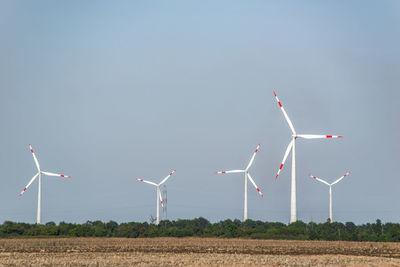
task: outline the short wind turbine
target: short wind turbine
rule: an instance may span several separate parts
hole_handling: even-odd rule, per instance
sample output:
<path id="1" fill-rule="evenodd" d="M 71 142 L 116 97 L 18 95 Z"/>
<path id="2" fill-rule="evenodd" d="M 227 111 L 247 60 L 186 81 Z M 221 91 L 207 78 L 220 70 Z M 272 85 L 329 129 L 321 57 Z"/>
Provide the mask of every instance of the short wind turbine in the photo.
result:
<path id="1" fill-rule="evenodd" d="M 36 157 L 32 147 L 29 143 L 30 150 L 33 156 L 34 161 L 38 170 L 38 172 L 29 182 L 19 195 L 20 197 L 34 181 L 37 177 L 39 177 L 38 186 L 38 198 L 37 217 L 37 224 L 41 224 L 41 178 L 42 174 L 49 176 L 55 176 L 60 177 L 71 178 L 71 176 L 70 176 L 59 174 L 52 173 L 50 172 L 41 171 L 39 163 Z"/>
<path id="2" fill-rule="evenodd" d="M 251 166 L 252 165 L 257 152 L 258 152 L 260 145 L 261 144 L 259 144 L 254 152 L 254 153 L 250 161 L 245 170 L 236 170 L 224 171 L 214 172 L 217 174 L 236 173 L 244 173 L 245 182 L 244 191 L 244 220 L 245 222 L 248 218 L 247 205 L 247 179 L 249 179 L 260 195 L 262 197 L 264 196 L 250 175 L 248 171 Z"/>
<path id="3" fill-rule="evenodd" d="M 343 136 L 322 135 L 306 134 L 297 134 L 292 123 L 284 109 L 274 90 L 274 95 L 292 132 L 292 139 L 289 144 L 287 148 L 282 162 L 277 173 L 275 180 L 277 179 L 279 174 L 282 169 L 285 162 L 291 150 L 292 152 L 292 168 L 291 191 L 291 206 L 290 219 L 290 223 L 297 222 L 297 215 L 296 192 L 296 171 L 295 148 L 295 142 L 297 138 L 311 139 L 340 138 Z"/>
<path id="4" fill-rule="evenodd" d="M 146 183 L 156 186 L 157 190 L 157 197 L 156 208 L 157 212 L 156 217 L 156 223 L 158 226 L 159 222 L 159 202 L 160 202 L 162 207 L 164 207 L 164 205 L 161 194 L 160 187 L 161 185 L 167 181 L 167 179 L 177 170 L 174 170 L 158 184 L 155 183 L 150 181 L 145 180 L 138 178 L 135 179 L 137 180 Z"/>
<path id="5" fill-rule="evenodd" d="M 311 175 L 310 173 L 309 176 L 317 180 L 318 181 L 323 183 L 329 186 L 330 206 L 329 204 L 329 216 L 330 222 L 333 222 L 332 211 L 332 186 L 340 181 L 345 177 L 350 174 L 350 171 L 349 171 L 341 177 L 332 183 L 331 184 L 322 179 L 319 178 Z"/>

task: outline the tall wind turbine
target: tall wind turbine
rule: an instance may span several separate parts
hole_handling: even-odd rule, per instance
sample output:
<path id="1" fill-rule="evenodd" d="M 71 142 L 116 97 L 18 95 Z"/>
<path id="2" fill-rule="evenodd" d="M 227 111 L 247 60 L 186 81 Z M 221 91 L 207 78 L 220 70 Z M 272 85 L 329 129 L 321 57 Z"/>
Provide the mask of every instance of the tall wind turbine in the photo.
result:
<path id="1" fill-rule="evenodd" d="M 332 183 L 330 184 L 324 180 L 311 175 L 310 173 L 309 176 L 317 180 L 318 181 L 323 183 L 329 186 L 330 203 L 329 210 L 329 216 L 330 222 L 333 222 L 332 211 L 332 186 L 337 183 L 341 180 L 348 175 L 349 175 L 350 171 Z"/>
<path id="2" fill-rule="evenodd" d="M 137 180 L 146 183 L 156 186 L 157 190 L 157 200 L 156 204 L 157 209 L 156 222 L 157 226 L 159 223 L 159 200 L 160 202 L 162 207 L 164 207 L 164 205 L 161 194 L 160 187 L 161 185 L 167 181 L 167 179 L 177 170 L 174 170 L 158 184 L 155 183 L 150 181 L 145 180 L 138 178 L 135 179 Z"/>
<path id="3" fill-rule="evenodd" d="M 252 164 L 260 146 L 260 144 L 259 144 L 254 152 L 254 153 L 250 161 L 245 170 L 237 170 L 223 171 L 215 172 L 216 174 L 235 173 L 244 173 L 245 182 L 244 193 L 244 220 L 245 222 L 248 218 L 247 205 L 247 178 L 249 179 L 260 195 L 262 197 L 264 196 L 250 175 L 248 171 Z"/>
<path id="4" fill-rule="evenodd" d="M 52 173 L 50 172 L 41 171 L 39 163 L 32 148 L 31 144 L 29 144 L 30 150 L 33 156 L 34 161 L 38 170 L 38 172 L 29 182 L 19 195 L 20 197 L 34 181 L 37 177 L 39 177 L 38 186 L 38 199 L 37 218 L 37 224 L 41 224 L 41 178 L 42 174 L 49 176 L 55 176 L 60 177 L 71 178 L 71 176 L 70 176 L 59 174 Z"/>
<path id="5" fill-rule="evenodd" d="M 295 153 L 295 142 L 297 138 L 312 139 L 337 138 L 341 138 L 342 136 L 323 135 L 305 134 L 297 134 L 292 123 L 284 109 L 274 90 L 274 94 L 277 101 L 290 128 L 292 132 L 292 139 L 289 144 L 287 148 L 282 162 L 277 173 L 275 180 L 277 179 L 280 172 L 291 150 L 292 150 L 292 169 L 291 192 L 291 204 L 290 223 L 297 222 L 296 190 L 296 171 L 295 166 L 296 168 Z"/>

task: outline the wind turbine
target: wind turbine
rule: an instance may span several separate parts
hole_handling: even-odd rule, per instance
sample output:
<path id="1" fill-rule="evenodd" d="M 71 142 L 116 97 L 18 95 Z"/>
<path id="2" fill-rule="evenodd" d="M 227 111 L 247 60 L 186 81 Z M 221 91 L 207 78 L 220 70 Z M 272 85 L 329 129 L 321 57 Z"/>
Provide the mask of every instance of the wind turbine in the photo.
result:
<path id="1" fill-rule="evenodd" d="M 160 185 L 161 185 L 167 181 L 167 179 L 177 170 L 174 170 L 158 184 L 155 183 L 150 181 L 145 180 L 138 178 L 135 179 L 137 180 L 146 183 L 156 186 L 157 190 L 157 200 L 156 204 L 157 210 L 156 224 L 158 225 L 159 223 L 159 201 L 161 202 L 161 206 L 164 207 L 164 206 L 160 190 Z"/>
<path id="2" fill-rule="evenodd" d="M 236 170 L 224 171 L 214 172 L 217 174 L 236 173 L 244 173 L 245 180 L 244 195 L 244 220 L 245 222 L 248 218 L 247 205 L 247 178 L 249 179 L 260 195 L 262 197 L 264 196 L 250 175 L 248 171 L 252 164 L 260 146 L 260 144 L 259 143 L 250 161 L 245 170 Z"/>
<path id="3" fill-rule="evenodd" d="M 281 171 L 290 151 L 292 150 L 292 169 L 291 192 L 291 204 L 290 223 L 297 222 L 296 190 L 296 172 L 295 149 L 295 142 L 297 138 L 312 139 L 337 138 L 341 138 L 342 136 L 323 135 L 305 134 L 297 134 L 292 123 L 284 109 L 274 90 L 273 92 L 277 101 L 290 128 L 292 132 L 292 139 L 289 144 L 287 148 L 282 162 L 277 173 L 275 180 L 277 179 L 280 172 Z"/>
<path id="4" fill-rule="evenodd" d="M 311 175 L 310 173 L 309 176 L 317 180 L 318 181 L 323 183 L 329 186 L 330 203 L 329 210 L 329 214 L 330 222 L 333 222 L 332 211 L 332 186 L 337 183 L 341 180 L 348 175 L 349 175 L 350 171 L 332 183 L 330 184 L 324 180 Z"/>
<path id="5" fill-rule="evenodd" d="M 71 176 L 70 176 L 59 174 L 52 173 L 50 172 L 41 171 L 39 163 L 36 157 L 32 147 L 29 143 L 30 150 L 33 156 L 34 161 L 38 170 L 38 172 L 29 182 L 19 195 L 20 197 L 34 181 L 37 177 L 39 177 L 38 186 L 38 199 L 37 218 L 37 224 L 41 224 L 41 178 L 42 174 L 49 176 L 55 176 L 60 177 L 71 178 Z"/>

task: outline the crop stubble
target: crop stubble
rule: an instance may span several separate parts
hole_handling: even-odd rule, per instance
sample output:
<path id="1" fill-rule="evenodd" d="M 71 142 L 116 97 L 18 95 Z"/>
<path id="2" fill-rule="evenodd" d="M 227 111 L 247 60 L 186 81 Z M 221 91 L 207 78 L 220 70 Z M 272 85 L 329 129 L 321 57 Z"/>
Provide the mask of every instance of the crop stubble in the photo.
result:
<path id="1" fill-rule="evenodd" d="M 0 239 L 0 266 L 127 266 L 131 265 L 146 266 L 247 266 L 267 265 L 278 266 L 400 266 L 400 244 L 393 243 L 325 241 L 254 240 L 246 239 L 192 238 L 140 238 L 136 239 L 116 238 L 36 238 L 34 239 Z"/>

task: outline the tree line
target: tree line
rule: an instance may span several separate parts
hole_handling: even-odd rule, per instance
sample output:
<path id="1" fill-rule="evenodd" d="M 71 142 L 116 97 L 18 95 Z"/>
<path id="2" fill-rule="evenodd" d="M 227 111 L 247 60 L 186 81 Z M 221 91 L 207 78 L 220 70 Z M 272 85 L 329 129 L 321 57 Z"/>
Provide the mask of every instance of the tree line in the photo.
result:
<path id="1" fill-rule="evenodd" d="M 156 237 L 209 237 L 232 238 L 273 239 L 312 240 L 333 240 L 356 241 L 375 241 L 400 242 L 400 224 L 396 223 L 382 223 L 379 219 L 374 223 L 368 223 L 360 225 L 356 225 L 351 222 L 342 223 L 338 222 L 333 222 L 317 223 L 313 222 L 307 223 L 300 221 L 287 225 L 279 222 L 267 222 L 248 220 L 244 222 L 237 220 L 226 220 L 214 223 L 209 222 L 207 219 L 201 217 L 191 220 L 185 219 L 181 219 L 174 221 L 165 220 L 161 221 L 159 225 L 138 222 L 118 223 L 114 221 L 105 222 L 99 221 L 88 221 L 82 224 L 78 224 L 61 222 L 58 225 L 52 221 L 41 225 L 36 224 L 18 223 L 9 221 L 5 221 L 0 227 L 0 238 L 28 237 L 120 237 L 133 238 Z"/>

